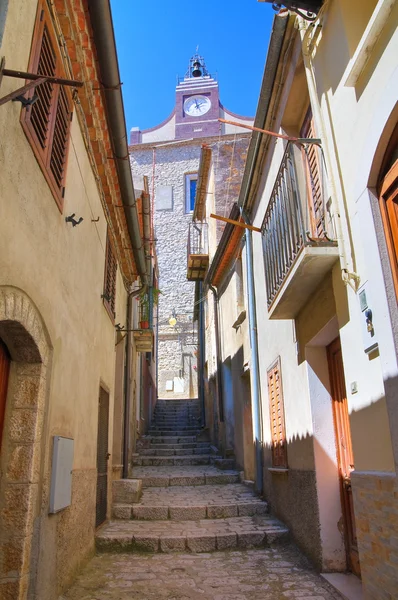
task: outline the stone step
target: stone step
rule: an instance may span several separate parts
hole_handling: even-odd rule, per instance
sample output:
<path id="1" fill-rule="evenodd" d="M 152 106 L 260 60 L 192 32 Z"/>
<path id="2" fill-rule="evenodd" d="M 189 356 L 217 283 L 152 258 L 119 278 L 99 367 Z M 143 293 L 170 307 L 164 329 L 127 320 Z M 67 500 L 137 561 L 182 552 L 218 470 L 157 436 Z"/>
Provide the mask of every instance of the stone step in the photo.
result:
<path id="1" fill-rule="evenodd" d="M 150 437 L 189 437 L 190 434 L 192 434 L 192 437 L 196 437 L 196 435 L 200 432 L 196 430 L 195 431 L 185 430 L 163 430 L 165 429 L 159 430 L 155 430 L 151 429 L 148 433 Z"/>
<path id="2" fill-rule="evenodd" d="M 189 420 L 199 420 L 201 415 L 199 414 L 188 414 L 190 415 L 174 414 L 160 415 L 155 413 L 153 416 L 153 420 L 180 420 L 184 421 Z"/>
<path id="3" fill-rule="evenodd" d="M 181 444 L 190 443 L 196 443 L 196 436 L 173 436 L 151 435 L 153 436 L 148 436 L 150 440 L 150 443 L 159 444 L 176 444 L 183 443 Z"/>
<path id="4" fill-rule="evenodd" d="M 186 449 L 205 448 L 209 448 L 209 442 L 194 442 L 169 444 L 167 443 L 159 443 L 151 442 L 149 447 L 152 449 Z"/>
<path id="5" fill-rule="evenodd" d="M 201 429 L 200 422 L 195 422 L 191 423 L 185 422 L 164 422 L 166 423 L 158 422 L 152 422 L 149 429 L 172 429 L 179 430 L 188 428 L 197 429 Z"/>
<path id="6" fill-rule="evenodd" d="M 265 514 L 269 511 L 267 504 L 254 494 L 252 490 L 245 485 L 236 482 L 236 484 L 216 485 L 202 487 L 176 486 L 165 488 L 152 487 L 144 490 L 140 501 L 133 506 L 129 504 L 118 504 L 113 507 L 113 518 L 118 519 L 159 520 L 189 520 L 229 518 L 240 516 L 253 516 L 257 514 Z"/>
<path id="7" fill-rule="evenodd" d="M 113 519 L 130 520 L 130 519 L 143 520 L 170 520 L 175 521 L 209 519 L 220 519 L 247 516 L 263 515 L 268 513 L 267 504 L 260 501 L 258 502 L 253 501 L 244 503 L 207 505 L 202 503 L 194 506 L 181 504 L 181 503 L 170 506 L 165 505 L 148 505 L 136 504 L 132 505 L 128 504 L 115 504 L 113 508 Z"/>
<path id="8" fill-rule="evenodd" d="M 206 454 L 211 454 L 211 449 L 209 445 L 205 447 L 199 448 L 190 448 L 162 449 L 149 448 L 149 449 L 144 448 L 137 453 L 141 456 L 158 456 L 162 457 L 171 456 L 197 455 Z M 234 468 L 234 465 L 231 465 L 227 468 Z"/>
<path id="9" fill-rule="evenodd" d="M 257 515 L 245 517 L 235 517 L 224 519 L 206 519 L 194 521 L 137 521 L 112 521 L 99 529 L 96 535 L 96 547 L 98 552 L 171 552 L 176 551 L 207 552 L 235 548 L 244 549 L 269 546 L 274 544 L 288 542 L 289 530 L 278 520 L 268 515 Z"/>
<path id="10" fill-rule="evenodd" d="M 181 419 L 178 418 L 174 419 L 152 419 L 151 426 L 156 425 L 171 426 L 177 426 L 178 428 L 181 426 L 196 426 L 196 427 L 200 426 L 201 420 L 199 419 Z"/>
<path id="11" fill-rule="evenodd" d="M 211 465 L 199 466 L 151 466 L 133 467 L 132 475 L 134 479 L 140 479 L 142 482 L 142 488 L 153 487 L 186 486 L 217 485 L 222 485 L 236 483 L 240 481 L 239 474 L 236 470 L 222 471 Z"/>
<path id="12" fill-rule="evenodd" d="M 192 426 L 191 425 L 180 427 L 171 426 L 153 425 L 153 423 L 150 427 L 149 431 L 157 431 L 161 430 L 169 432 L 170 431 L 175 431 L 175 430 L 187 432 L 197 432 L 201 429 L 196 425 Z"/>
<path id="13" fill-rule="evenodd" d="M 214 461 L 214 456 L 210 456 L 209 454 L 200 455 L 166 456 L 145 456 L 134 454 L 132 462 L 133 466 L 155 466 L 159 467 L 166 466 L 174 466 L 197 465 L 206 465 L 210 464 L 211 457 Z"/>

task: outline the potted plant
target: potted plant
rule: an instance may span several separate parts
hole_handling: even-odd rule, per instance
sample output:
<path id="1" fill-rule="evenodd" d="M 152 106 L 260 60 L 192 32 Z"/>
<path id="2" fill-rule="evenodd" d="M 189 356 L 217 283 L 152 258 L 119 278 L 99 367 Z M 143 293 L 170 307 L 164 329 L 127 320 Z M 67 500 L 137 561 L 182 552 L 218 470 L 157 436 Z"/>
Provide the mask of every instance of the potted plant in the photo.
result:
<path id="1" fill-rule="evenodd" d="M 140 329 L 149 329 L 149 311 L 150 309 L 149 294 L 145 293 L 140 296 L 139 319 L 139 325 Z"/>
<path id="2" fill-rule="evenodd" d="M 151 299 L 152 298 L 153 305 L 157 305 L 159 296 L 162 292 L 157 288 L 152 287 L 142 294 L 141 294 L 139 298 L 140 304 L 139 319 L 139 323 L 140 329 L 148 329 L 150 321 Z"/>

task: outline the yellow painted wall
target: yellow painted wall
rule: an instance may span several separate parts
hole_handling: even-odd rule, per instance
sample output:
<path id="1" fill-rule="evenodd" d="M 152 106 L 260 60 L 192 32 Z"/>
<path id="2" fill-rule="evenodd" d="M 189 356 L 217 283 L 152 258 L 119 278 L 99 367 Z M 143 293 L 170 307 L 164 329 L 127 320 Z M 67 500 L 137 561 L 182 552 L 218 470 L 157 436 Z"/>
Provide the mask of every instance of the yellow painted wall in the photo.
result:
<path id="1" fill-rule="evenodd" d="M 109 447 L 112 452 L 114 370 L 115 362 L 115 330 L 102 302 L 107 227 L 97 187 L 84 144 L 76 113 L 72 121 L 64 207 L 61 215 L 20 124 L 21 105 L 17 102 L 9 102 L 0 108 L 0 285 L 14 286 L 24 291 L 37 307 L 50 336 L 53 352 L 46 420 L 43 503 L 40 509 L 41 555 L 38 567 L 39 598 L 43 600 L 53 600 L 69 582 L 80 562 L 93 551 L 94 537 L 98 404 L 99 387 L 101 383 L 110 391 L 109 422 Z M 50 477 L 52 438 L 54 434 L 74 438 L 73 489 L 72 506 L 56 515 L 48 516 L 48 489 Z M 6 57 L 7 68 L 27 70 L 37 2 L 10 2 L 1 52 Z M 116 299 L 116 322 L 125 323 L 126 292 L 118 269 Z M 3 78 L 1 94 L 6 94 L 21 85 L 21 81 Z M 73 213 L 85 220 L 77 227 L 65 222 L 65 217 Z M 98 224 L 90 221 L 99 217 Z"/>

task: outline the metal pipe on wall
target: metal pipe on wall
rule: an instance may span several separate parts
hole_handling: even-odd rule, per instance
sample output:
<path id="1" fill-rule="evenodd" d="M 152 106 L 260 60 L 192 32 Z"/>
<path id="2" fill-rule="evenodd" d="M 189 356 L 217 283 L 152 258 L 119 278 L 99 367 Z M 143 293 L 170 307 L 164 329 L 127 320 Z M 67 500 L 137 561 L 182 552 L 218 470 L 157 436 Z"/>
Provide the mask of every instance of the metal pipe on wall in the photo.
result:
<path id="1" fill-rule="evenodd" d="M 214 320 L 215 326 L 216 348 L 217 377 L 218 404 L 219 414 L 219 419 L 222 423 L 224 420 L 223 389 L 222 374 L 221 347 L 221 342 L 219 328 L 219 301 L 217 292 L 214 287 L 210 285 L 209 288 L 212 291 L 214 299 Z"/>
<path id="2" fill-rule="evenodd" d="M 263 471 L 262 432 L 261 400 L 258 347 L 256 311 L 253 260 L 252 232 L 248 229 L 246 232 L 246 262 L 247 284 L 248 309 L 249 323 L 249 335 L 251 348 L 252 358 L 250 373 L 252 384 L 252 392 L 251 396 L 252 408 L 253 430 L 255 441 L 256 471 L 256 476 L 255 487 L 257 492 L 261 494 L 263 487 Z M 241 212 L 245 223 L 251 223 L 242 209 Z"/>
<path id="3" fill-rule="evenodd" d="M 200 300 L 199 307 L 199 362 L 198 375 L 199 397 L 201 409 L 201 423 L 204 428 L 206 424 L 205 405 L 204 374 L 205 352 L 204 316 L 203 293 L 203 283 L 201 280 L 199 283 L 199 296 Z"/>
<path id="4" fill-rule="evenodd" d="M 111 136 L 113 155 L 118 175 L 122 200 L 136 267 L 143 283 L 148 283 L 143 245 L 141 239 L 137 210 L 129 158 L 123 101 L 121 91 L 121 85 L 111 11 L 109 0 L 88 0 L 88 6 L 101 76 L 102 91 L 105 101 L 107 121 Z"/>
<path id="5" fill-rule="evenodd" d="M 132 299 L 138 295 L 145 292 L 147 286 L 145 285 L 128 294 L 126 313 L 126 328 L 127 332 L 126 339 L 125 364 L 124 369 L 124 421 L 123 444 L 123 478 L 128 478 L 129 455 L 130 425 L 130 418 L 131 404 L 130 399 L 131 395 L 130 380 L 131 356 L 132 341 L 131 336 L 131 324 L 132 320 L 131 316 L 132 308 Z"/>

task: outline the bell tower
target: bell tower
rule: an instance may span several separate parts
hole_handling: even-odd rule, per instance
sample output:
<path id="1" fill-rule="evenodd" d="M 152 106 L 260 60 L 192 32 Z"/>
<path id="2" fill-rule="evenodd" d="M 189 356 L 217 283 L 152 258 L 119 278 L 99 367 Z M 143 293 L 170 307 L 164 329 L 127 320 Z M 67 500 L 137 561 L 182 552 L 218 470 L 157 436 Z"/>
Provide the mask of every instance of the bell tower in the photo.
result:
<path id="1" fill-rule="evenodd" d="M 221 125 L 218 120 L 220 113 L 219 93 L 218 82 L 211 76 L 206 67 L 203 57 L 197 53 L 190 59 L 188 69 L 184 77 L 180 80 L 176 88 L 175 123 L 175 139 L 187 139 L 200 137 L 217 136 L 221 130 Z"/>

